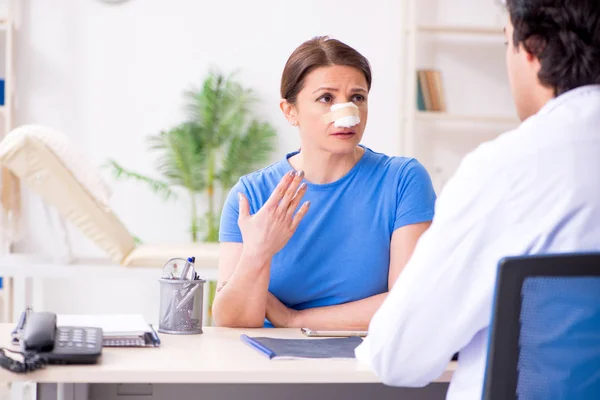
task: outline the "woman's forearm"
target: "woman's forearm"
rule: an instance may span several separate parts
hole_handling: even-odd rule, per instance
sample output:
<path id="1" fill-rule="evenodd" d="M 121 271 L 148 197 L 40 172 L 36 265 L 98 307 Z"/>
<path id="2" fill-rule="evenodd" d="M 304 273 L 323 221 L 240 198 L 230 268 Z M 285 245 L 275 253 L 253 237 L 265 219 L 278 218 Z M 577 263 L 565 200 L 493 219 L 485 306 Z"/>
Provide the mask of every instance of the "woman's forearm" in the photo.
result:
<path id="1" fill-rule="evenodd" d="M 243 252 L 233 273 L 228 280 L 216 294 L 213 306 L 213 315 L 218 326 L 237 327 L 263 327 L 266 311 L 266 304 L 270 275 L 270 269 L 271 257 L 256 255 Z"/>
<path id="2" fill-rule="evenodd" d="M 356 301 L 332 306 L 313 308 L 299 311 L 294 319 L 294 327 L 305 327 L 313 329 L 330 330 L 367 330 L 371 319 L 386 297 L 388 293 L 387 292 Z"/>

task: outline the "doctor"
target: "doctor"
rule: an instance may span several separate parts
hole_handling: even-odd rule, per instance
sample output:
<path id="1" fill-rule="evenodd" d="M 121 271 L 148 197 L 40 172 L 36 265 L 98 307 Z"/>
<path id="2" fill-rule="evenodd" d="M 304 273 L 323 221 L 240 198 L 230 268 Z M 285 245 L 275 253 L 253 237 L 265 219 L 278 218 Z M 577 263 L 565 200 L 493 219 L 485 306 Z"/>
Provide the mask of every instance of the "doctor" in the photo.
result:
<path id="1" fill-rule="evenodd" d="M 519 117 L 523 122 L 519 127 L 480 147 L 467 156 L 438 199 L 432 226 L 421 237 L 410 260 L 370 324 L 368 337 L 356 350 L 357 358 L 368 364 L 387 385 L 415 387 L 426 385 L 441 375 L 455 352 L 460 351 L 459 364 L 449 388 L 447 400 L 481 399 L 488 341 L 488 332 L 497 266 L 503 256 L 600 250 L 600 105 L 600 1 L 593 0 L 508 0 L 509 21 L 506 26 L 506 59 L 510 83 Z"/>

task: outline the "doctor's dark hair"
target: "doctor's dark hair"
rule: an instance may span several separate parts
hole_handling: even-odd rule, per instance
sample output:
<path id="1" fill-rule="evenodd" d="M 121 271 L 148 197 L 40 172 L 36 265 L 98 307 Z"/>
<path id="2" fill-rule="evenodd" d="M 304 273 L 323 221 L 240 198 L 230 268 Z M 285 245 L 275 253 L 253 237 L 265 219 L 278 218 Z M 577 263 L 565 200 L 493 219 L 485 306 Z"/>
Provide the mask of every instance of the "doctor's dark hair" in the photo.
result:
<path id="1" fill-rule="evenodd" d="M 541 83 L 554 89 L 556 96 L 575 88 L 590 84 L 600 84 L 600 0 L 507 0 L 507 7 L 514 30 L 513 41 L 515 47 L 522 43 L 526 51 L 534 55 L 540 60 L 541 68 L 538 75 Z"/>
<path id="2" fill-rule="evenodd" d="M 302 90 L 305 78 L 312 70 L 321 67 L 335 65 L 339 65 L 355 67 L 363 73 L 366 79 L 368 85 L 367 89 L 370 90 L 372 80 L 371 69 L 368 60 L 357 51 L 339 40 L 331 39 L 327 36 L 322 36 L 311 39 L 305 42 L 295 49 L 287 61 L 282 74 L 280 91 L 281 97 L 292 104 L 296 103 L 298 93 Z"/>

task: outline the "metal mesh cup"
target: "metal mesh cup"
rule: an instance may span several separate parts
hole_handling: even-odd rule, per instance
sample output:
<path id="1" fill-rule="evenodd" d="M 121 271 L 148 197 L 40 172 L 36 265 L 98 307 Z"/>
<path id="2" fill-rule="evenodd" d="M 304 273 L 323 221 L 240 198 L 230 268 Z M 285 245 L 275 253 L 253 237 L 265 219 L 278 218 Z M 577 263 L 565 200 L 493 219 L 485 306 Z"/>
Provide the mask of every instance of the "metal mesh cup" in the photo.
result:
<path id="1" fill-rule="evenodd" d="M 159 332 L 171 334 L 198 334 L 203 333 L 202 329 L 203 313 L 203 289 L 205 281 L 201 280 L 159 279 L 160 287 L 160 295 Z"/>

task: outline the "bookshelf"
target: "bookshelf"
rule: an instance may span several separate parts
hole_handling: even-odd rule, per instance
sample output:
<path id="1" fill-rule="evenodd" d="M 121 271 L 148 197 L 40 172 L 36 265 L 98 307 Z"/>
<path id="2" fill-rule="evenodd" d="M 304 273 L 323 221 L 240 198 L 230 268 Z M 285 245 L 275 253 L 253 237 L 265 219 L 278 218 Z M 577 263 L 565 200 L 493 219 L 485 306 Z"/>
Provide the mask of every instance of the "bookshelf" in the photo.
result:
<path id="1" fill-rule="evenodd" d="M 437 193 L 441 191 L 445 183 L 453 174 L 462 158 L 479 144 L 518 126 L 519 122 L 514 109 L 504 65 L 504 15 L 500 15 L 500 9 L 491 1 L 475 6 L 467 0 L 451 5 L 439 0 L 403 0 L 402 5 L 402 26 L 401 30 L 403 47 L 402 58 L 402 104 L 400 112 L 400 155 L 416 158 L 425 165 L 431 176 Z M 418 71 L 438 71 L 441 75 L 441 99 L 443 108 L 434 112 L 430 106 L 433 100 L 427 100 L 428 107 L 423 108 L 423 86 L 417 79 Z M 461 6 L 471 12 L 448 12 L 453 9 L 460 10 Z M 462 148 L 454 143 L 466 140 L 470 143 L 462 143 Z M 428 87 L 435 92 L 439 84 Z M 418 94 L 421 105 L 417 105 Z"/>
<path id="2" fill-rule="evenodd" d="M 15 56 L 14 47 L 14 38 L 16 23 L 16 12 L 17 0 L 5 0 L 0 2 L 0 40 L 4 40 L 3 47 L 4 51 L 1 53 L 3 72 L 1 76 L 4 81 L 4 104 L 0 106 L 0 141 L 13 128 L 14 106 L 14 86 L 15 77 L 14 60 Z M 0 229 L 4 230 L 0 234 L 0 254 L 11 252 L 17 228 L 17 221 L 20 208 L 20 186 L 17 178 L 7 170 L 0 168 Z M 12 298 L 11 293 L 13 284 L 10 278 L 2 279 L 0 290 L 0 300 L 2 304 L 0 320 L 7 322 L 12 320 Z"/>
<path id="3" fill-rule="evenodd" d="M 498 116 L 490 115 L 477 115 L 455 114 L 443 112 L 416 111 L 415 119 L 420 120 L 430 121 L 453 122 L 478 123 L 488 123 L 512 125 L 518 124 L 518 119 L 514 117 L 497 115 Z"/>
<path id="4" fill-rule="evenodd" d="M 446 34 L 472 35 L 479 36 L 503 36 L 503 27 L 488 27 L 466 26 L 454 26 L 418 25 L 416 28 L 417 32 L 425 33 Z"/>

